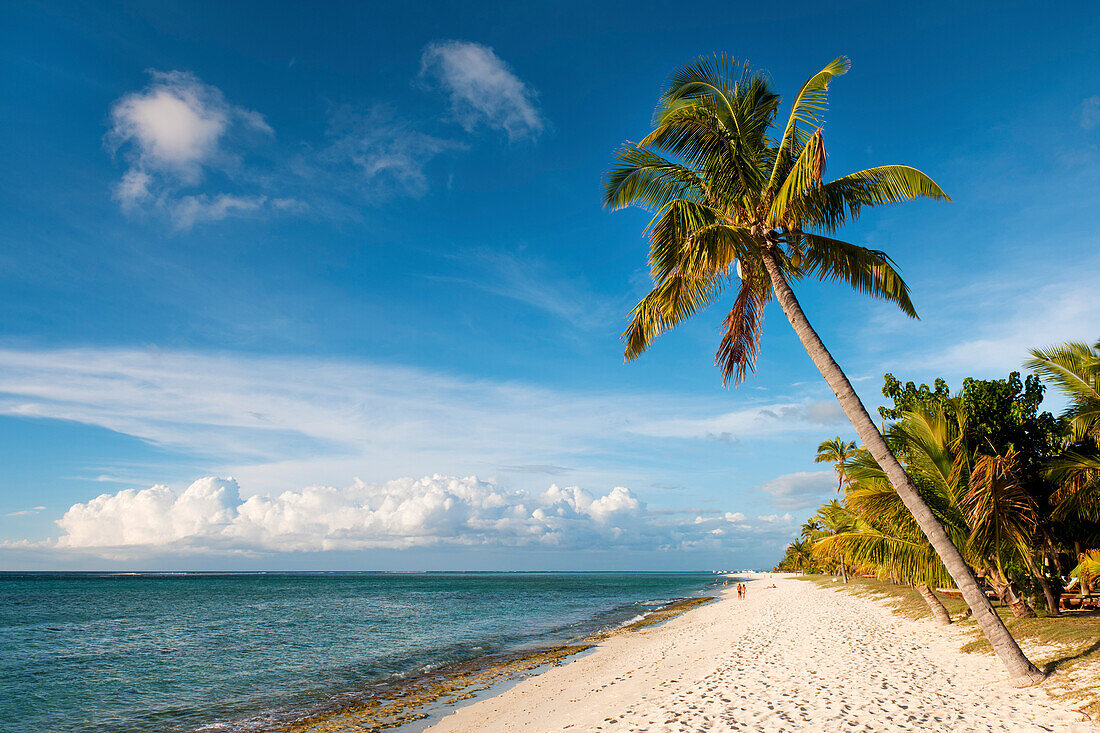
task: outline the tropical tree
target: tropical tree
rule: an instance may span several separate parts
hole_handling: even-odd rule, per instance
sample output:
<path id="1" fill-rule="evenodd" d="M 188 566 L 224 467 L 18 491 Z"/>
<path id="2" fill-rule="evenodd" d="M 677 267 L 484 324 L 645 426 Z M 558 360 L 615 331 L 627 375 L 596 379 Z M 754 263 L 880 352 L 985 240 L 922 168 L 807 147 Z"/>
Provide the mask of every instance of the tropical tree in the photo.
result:
<path id="1" fill-rule="evenodd" d="M 1075 442 L 1087 440 L 1100 446 L 1100 341 L 1091 347 L 1082 342 L 1072 342 L 1044 349 L 1031 349 L 1032 358 L 1026 362 L 1026 366 L 1039 374 L 1041 378 L 1059 388 L 1071 403 L 1062 417 L 1069 423 L 1071 430 L 1070 439 Z"/>
<path id="2" fill-rule="evenodd" d="M 812 545 L 808 539 L 797 539 L 787 548 L 787 563 L 790 568 L 798 568 L 801 575 L 806 575 L 807 566 L 813 568 L 813 554 Z"/>
<path id="3" fill-rule="evenodd" d="M 1100 577 L 1100 550 L 1090 550 L 1078 556 L 1079 562 L 1072 572 L 1072 574 L 1080 579 L 1083 585 L 1091 582 Z"/>
<path id="4" fill-rule="evenodd" d="M 829 567 L 839 567 L 843 582 L 848 583 L 848 575 L 845 554 L 842 547 L 834 547 L 822 544 L 827 538 L 843 535 L 854 530 L 855 520 L 840 502 L 834 499 L 819 509 L 812 520 L 813 528 L 803 536 L 813 542 L 814 553 Z"/>
<path id="5" fill-rule="evenodd" d="M 1068 428 L 1063 452 L 1048 462 L 1049 474 L 1058 488 L 1052 497 L 1055 519 L 1074 517 L 1090 522 L 1100 522 L 1100 340 L 1092 348 L 1082 342 L 1072 342 L 1044 349 L 1033 349 L 1026 365 L 1060 390 L 1069 399 L 1069 406 L 1061 417 Z"/>
<path id="6" fill-rule="evenodd" d="M 907 165 L 882 165 L 824 182 L 826 159 L 822 123 L 830 80 L 849 71 L 848 59 L 839 57 L 805 82 L 795 97 L 785 126 L 772 132 L 780 101 L 765 76 L 724 56 L 701 59 L 676 71 L 668 82 L 655 114 L 654 129 L 639 143 L 625 143 L 606 179 L 605 204 L 613 209 L 639 205 L 656 213 L 648 228 L 653 289 L 636 306 L 624 335 L 626 359 L 636 359 L 661 332 L 677 325 L 716 300 L 735 273 L 739 283 L 715 360 L 726 380 L 742 381 L 755 368 L 765 305 L 774 297 L 863 442 L 943 561 L 987 638 L 1017 684 L 1033 684 L 1044 677 L 1026 657 L 993 609 L 966 562 L 891 451 L 849 381 L 811 325 L 791 286 L 806 278 L 843 283 L 857 291 L 893 302 L 907 315 L 917 317 L 906 286 L 887 254 L 834 238 L 839 229 L 866 207 L 904 202 L 924 197 L 948 201 L 946 194 L 924 173 Z"/>
<path id="7" fill-rule="evenodd" d="M 833 463 L 838 481 L 837 492 L 839 493 L 843 487 L 845 480 L 844 463 L 853 456 L 857 448 L 854 441 L 844 442 L 839 436 L 824 441 L 819 444 L 815 458 L 815 463 Z"/>

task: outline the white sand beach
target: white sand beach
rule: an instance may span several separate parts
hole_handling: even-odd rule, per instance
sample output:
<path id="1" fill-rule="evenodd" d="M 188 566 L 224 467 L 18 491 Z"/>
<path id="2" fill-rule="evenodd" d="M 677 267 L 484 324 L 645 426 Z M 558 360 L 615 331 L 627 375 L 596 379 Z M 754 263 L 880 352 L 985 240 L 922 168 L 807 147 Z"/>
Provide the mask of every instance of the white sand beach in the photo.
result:
<path id="1" fill-rule="evenodd" d="M 964 654 L 958 649 L 968 638 L 962 631 L 900 617 L 880 603 L 781 576 L 761 575 L 748 584 L 747 600 L 738 600 L 732 584 L 717 602 L 689 611 L 663 625 L 608 639 L 591 654 L 523 681 L 499 695 L 462 707 L 429 729 L 432 733 L 536 731 L 813 731 L 817 732 L 970 731 L 1057 731 L 1063 733 L 1095 730 L 1079 716 L 1040 687 L 1021 690 L 1009 687 L 998 661 L 990 654 Z"/>

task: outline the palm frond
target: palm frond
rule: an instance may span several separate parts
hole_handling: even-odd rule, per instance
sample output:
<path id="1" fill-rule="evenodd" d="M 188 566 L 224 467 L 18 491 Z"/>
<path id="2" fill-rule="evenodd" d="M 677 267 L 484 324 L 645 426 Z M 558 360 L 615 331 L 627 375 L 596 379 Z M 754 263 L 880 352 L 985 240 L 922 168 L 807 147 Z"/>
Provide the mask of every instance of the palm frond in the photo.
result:
<path id="1" fill-rule="evenodd" d="M 1091 522 L 1100 522 L 1100 453 L 1087 454 L 1074 450 L 1069 450 L 1050 460 L 1047 465 L 1048 475 L 1058 487 L 1050 498 L 1054 506 L 1053 516 L 1057 519 L 1065 519 L 1074 517 Z"/>
<path id="2" fill-rule="evenodd" d="M 772 200 L 767 220 L 777 226 L 788 223 L 784 216 L 791 201 L 801 198 L 816 186 L 820 186 L 825 166 L 825 151 L 822 132 L 818 128 L 802 149 L 797 160 Z"/>
<path id="3" fill-rule="evenodd" d="M 705 204 L 683 199 L 676 199 L 667 203 L 646 229 L 645 234 L 650 238 L 650 251 L 649 258 L 652 277 L 657 281 L 665 279 L 678 271 L 686 256 L 690 255 L 688 244 L 696 234 L 720 222 L 719 213 Z"/>
<path id="4" fill-rule="evenodd" d="M 755 372 L 755 365 L 760 343 L 767 291 L 762 288 L 756 280 L 742 280 L 738 293 L 733 306 L 724 323 L 724 334 L 715 358 L 715 364 L 722 370 L 723 384 L 727 383 L 733 374 L 736 383 L 743 382 L 749 372 Z"/>
<path id="5" fill-rule="evenodd" d="M 850 59 L 841 55 L 805 82 L 795 98 L 786 127 L 782 136 L 767 188 L 772 189 L 777 186 L 786 172 L 785 168 L 794 156 L 792 152 L 798 144 L 805 145 L 811 134 L 800 126 L 811 128 L 820 128 L 823 123 L 823 114 L 827 106 L 827 94 L 828 86 L 833 77 L 846 74 L 850 67 Z"/>
<path id="6" fill-rule="evenodd" d="M 984 555 L 999 555 L 1009 549 L 1017 549 L 1024 553 L 1035 532 L 1038 520 L 1037 507 L 1019 478 L 1019 454 L 1011 448 L 1003 455 L 982 455 L 977 458 L 970 478 L 966 501 L 970 532 L 969 545 L 978 553 Z"/>
<path id="7" fill-rule="evenodd" d="M 916 318 L 917 314 L 909 296 L 908 287 L 894 267 L 893 261 L 885 253 L 823 236 L 801 232 L 800 236 L 806 242 L 802 252 L 800 271 L 824 281 L 843 281 L 858 292 L 867 294 L 893 302 L 908 316 Z"/>
<path id="8" fill-rule="evenodd" d="M 702 204 L 707 198 L 706 186 L 696 173 L 686 166 L 671 162 L 650 150 L 628 142 L 617 152 L 615 158 L 622 164 L 609 170 L 605 179 L 604 205 L 613 210 L 635 205 L 652 210 L 660 210 L 676 199 L 682 199 Z"/>
<path id="9" fill-rule="evenodd" d="M 1100 342 L 1093 348 L 1082 342 L 1070 342 L 1045 349 L 1031 349 L 1031 358 L 1025 363 L 1026 367 L 1035 372 L 1044 380 L 1059 388 L 1070 401 L 1070 405 L 1063 417 L 1070 423 L 1073 439 L 1078 441 L 1086 437 L 1091 438 L 1093 442 L 1100 443 Z"/>
<path id="10" fill-rule="evenodd" d="M 660 333 L 674 327 L 714 301 L 720 292 L 722 281 L 714 278 L 696 278 L 674 275 L 657 284 L 633 309 L 630 323 L 622 336 L 625 343 L 625 358 L 630 361 L 639 357 Z"/>

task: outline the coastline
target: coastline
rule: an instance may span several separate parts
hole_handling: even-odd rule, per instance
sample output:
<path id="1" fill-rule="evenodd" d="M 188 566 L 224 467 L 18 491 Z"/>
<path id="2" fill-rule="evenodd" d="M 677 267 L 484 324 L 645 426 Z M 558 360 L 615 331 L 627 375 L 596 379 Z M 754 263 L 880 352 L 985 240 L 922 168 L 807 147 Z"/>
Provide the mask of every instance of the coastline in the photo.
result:
<path id="1" fill-rule="evenodd" d="M 733 585 L 717 591 L 717 601 L 676 616 L 663 625 L 605 639 L 590 653 L 521 681 L 499 694 L 461 707 L 427 729 L 431 733 L 473 733 L 483 731 L 694 731 L 711 729 L 745 731 L 863 731 L 867 733 L 936 730 L 1082 733 L 1096 728 L 1039 687 L 1022 690 L 1010 687 L 993 656 L 963 653 L 959 648 L 970 639 L 965 631 L 900 617 L 884 604 L 779 575 L 760 575 L 749 581 L 747 599 L 737 600 Z"/>
<path id="2" fill-rule="evenodd" d="M 502 691 L 546 670 L 561 666 L 611 639 L 660 625 L 686 612 L 715 600 L 713 594 L 677 600 L 620 626 L 588 636 L 573 642 L 493 654 L 439 667 L 408 679 L 374 685 L 362 699 L 335 705 L 330 709 L 273 729 L 281 733 L 340 733 L 344 731 L 365 731 L 393 730 L 399 733 L 425 730 L 427 725 L 433 725 L 460 705 Z"/>

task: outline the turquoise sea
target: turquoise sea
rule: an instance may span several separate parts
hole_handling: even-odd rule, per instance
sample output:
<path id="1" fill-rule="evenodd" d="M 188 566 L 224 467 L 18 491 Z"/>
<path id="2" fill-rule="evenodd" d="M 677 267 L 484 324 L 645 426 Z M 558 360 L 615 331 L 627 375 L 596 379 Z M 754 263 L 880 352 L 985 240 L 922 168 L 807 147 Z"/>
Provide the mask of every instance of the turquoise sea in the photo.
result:
<path id="1" fill-rule="evenodd" d="M 674 600 L 699 594 L 715 582 L 712 574 L 618 573 L 276 573 L 216 574 L 0 573 L 0 731 L 136 733 L 150 731 L 257 731 L 298 718 L 382 682 L 413 675 L 433 667 L 513 648 L 548 645 L 625 623 Z"/>

